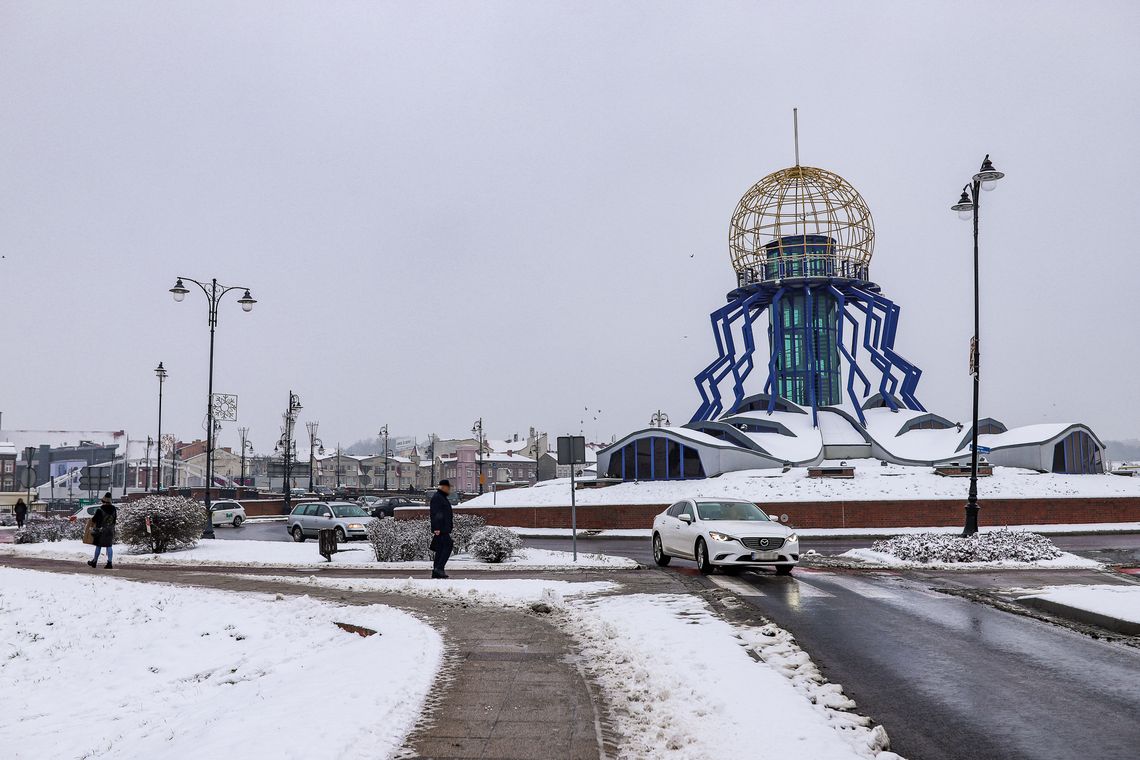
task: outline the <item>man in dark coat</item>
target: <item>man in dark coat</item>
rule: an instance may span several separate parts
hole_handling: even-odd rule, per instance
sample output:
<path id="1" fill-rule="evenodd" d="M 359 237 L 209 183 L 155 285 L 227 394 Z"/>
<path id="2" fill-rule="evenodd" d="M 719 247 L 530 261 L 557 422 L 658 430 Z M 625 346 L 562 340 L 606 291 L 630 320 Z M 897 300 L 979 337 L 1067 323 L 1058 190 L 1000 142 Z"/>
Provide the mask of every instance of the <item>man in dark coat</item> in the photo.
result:
<path id="1" fill-rule="evenodd" d="M 107 561 L 105 565 L 105 569 L 113 569 L 113 547 L 115 528 L 117 517 L 117 509 L 113 503 L 111 495 L 109 491 L 101 498 L 101 504 L 92 517 L 93 525 L 92 535 L 95 547 L 94 558 L 86 563 L 91 567 L 96 567 L 102 549 L 106 548 Z"/>
<path id="2" fill-rule="evenodd" d="M 453 513 L 449 495 L 451 488 L 448 479 L 439 481 L 438 489 L 431 499 L 429 507 L 430 517 L 430 528 L 432 532 L 432 548 L 434 552 L 434 560 L 432 578 L 448 578 L 445 572 L 445 566 L 453 550 L 453 541 L 451 537 L 453 526 Z"/>
<path id="3" fill-rule="evenodd" d="M 29 509 L 21 497 L 17 502 L 14 508 L 15 517 L 18 529 L 24 526 L 28 510 Z"/>

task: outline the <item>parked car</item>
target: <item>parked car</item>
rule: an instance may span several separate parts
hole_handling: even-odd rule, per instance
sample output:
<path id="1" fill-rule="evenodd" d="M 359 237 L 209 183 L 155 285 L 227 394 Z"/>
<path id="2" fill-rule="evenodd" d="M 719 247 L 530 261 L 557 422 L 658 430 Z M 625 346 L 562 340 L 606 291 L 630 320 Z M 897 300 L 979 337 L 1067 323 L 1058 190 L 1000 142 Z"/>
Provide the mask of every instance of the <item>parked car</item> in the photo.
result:
<path id="1" fill-rule="evenodd" d="M 422 507 L 423 503 L 419 503 L 408 497 L 388 497 L 386 498 L 378 498 L 371 508 L 371 516 L 377 518 L 390 517 L 394 517 L 394 510 L 399 507 Z"/>
<path id="2" fill-rule="evenodd" d="M 231 500 L 220 500 L 211 502 L 211 510 L 212 524 L 216 526 L 225 525 L 231 525 L 235 528 L 239 528 L 246 519 L 246 513 L 244 508 L 239 502 Z"/>
<path id="3" fill-rule="evenodd" d="M 291 498 L 303 497 L 309 493 L 303 488 L 295 487 L 289 489 L 289 493 Z"/>
<path id="4" fill-rule="evenodd" d="M 91 519 L 99 508 L 100 504 L 97 503 L 81 507 L 68 517 L 70 522 L 74 522 L 81 520 Z"/>
<path id="5" fill-rule="evenodd" d="M 319 498 L 323 499 L 334 498 L 334 490 L 328 486 L 322 485 L 316 485 L 312 488 L 312 492 Z"/>
<path id="6" fill-rule="evenodd" d="M 667 566 L 673 556 L 696 561 L 701 572 L 707 574 L 719 567 L 730 573 L 749 567 L 773 567 L 777 574 L 788 575 L 801 558 L 798 536 L 790 529 L 768 515 L 753 503 L 741 500 L 696 498 L 679 501 L 654 518 L 652 536 L 653 557 L 658 565 Z"/>
<path id="7" fill-rule="evenodd" d="M 365 539 L 367 525 L 376 520 L 367 514 L 359 505 L 347 502 L 311 502 L 297 505 L 290 514 L 286 524 L 287 530 L 295 542 L 302 542 L 309 537 L 316 537 L 319 529 L 335 529 L 338 543 L 353 539 Z"/>
<path id="8" fill-rule="evenodd" d="M 376 506 L 382 501 L 381 497 L 370 495 L 361 495 L 355 501 L 367 511 L 369 511 Z"/>

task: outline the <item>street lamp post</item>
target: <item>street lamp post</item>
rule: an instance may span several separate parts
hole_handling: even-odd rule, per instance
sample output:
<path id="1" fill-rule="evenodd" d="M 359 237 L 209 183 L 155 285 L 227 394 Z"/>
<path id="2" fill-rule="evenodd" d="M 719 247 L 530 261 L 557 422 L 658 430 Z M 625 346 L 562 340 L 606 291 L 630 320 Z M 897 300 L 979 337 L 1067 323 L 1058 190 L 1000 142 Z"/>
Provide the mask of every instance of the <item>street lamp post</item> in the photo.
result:
<path id="1" fill-rule="evenodd" d="M 246 485 L 246 453 L 250 446 L 248 439 L 249 427 L 238 427 L 241 450 L 240 477 L 239 479 L 240 487 L 244 488 Z"/>
<path id="2" fill-rule="evenodd" d="M 157 441 L 159 446 L 157 459 L 159 464 L 156 491 L 161 492 L 162 486 L 161 450 L 162 430 L 163 385 L 168 373 L 165 369 L 161 361 L 154 371 L 159 382 L 158 403 L 158 428 Z"/>
<path id="3" fill-rule="evenodd" d="M 478 486 L 478 492 L 481 496 L 484 492 L 484 483 L 483 466 L 484 432 L 483 421 L 481 416 L 473 426 L 472 430 L 473 436 L 475 436 L 478 443 L 478 470 L 477 474 Z"/>
<path id="4" fill-rule="evenodd" d="M 389 486 L 388 476 L 389 468 L 389 453 L 388 449 L 389 431 L 388 426 L 386 423 L 379 432 L 379 436 L 383 439 L 384 482 L 384 490 L 387 494 Z"/>
<path id="5" fill-rule="evenodd" d="M 284 510 L 287 515 L 291 510 L 290 478 L 291 464 L 291 458 L 294 449 L 293 434 L 297 413 L 303 408 L 298 395 L 289 391 L 289 403 L 286 411 L 283 416 L 284 423 L 281 438 L 276 446 L 283 451 L 283 494 Z"/>
<path id="6" fill-rule="evenodd" d="M 951 207 L 963 221 L 973 221 L 973 279 L 974 301 L 974 329 L 970 354 L 970 373 L 972 377 L 972 390 L 971 471 L 968 498 L 965 510 L 965 523 L 962 536 L 969 536 L 978 533 L 978 436 L 980 373 L 979 242 L 979 211 L 981 190 L 991 191 L 1004 174 L 996 170 L 987 153 L 979 170 L 972 178 L 972 182 L 963 188 L 959 201 Z"/>
<path id="7" fill-rule="evenodd" d="M 314 484 L 315 454 L 315 449 L 318 444 L 323 448 L 323 444 L 317 436 L 317 432 L 319 427 L 319 422 L 314 420 L 306 423 L 306 427 L 310 442 L 310 462 L 309 493 L 313 492 Z"/>
<path id="8" fill-rule="evenodd" d="M 207 417 L 206 477 L 204 501 L 206 514 L 203 538 L 211 539 L 215 538 L 212 521 L 211 506 L 211 494 L 213 471 L 212 463 L 215 432 L 212 385 L 213 381 L 214 347 L 214 339 L 218 316 L 218 305 L 226 293 L 235 290 L 245 291 L 238 301 L 244 312 L 250 312 L 257 301 L 252 298 L 249 289 L 241 286 L 228 286 L 220 285 L 215 277 L 208 285 L 188 277 L 178 277 L 174 286 L 170 290 L 176 302 L 182 302 L 189 291 L 183 284 L 184 279 L 199 286 L 208 299 L 210 336 L 208 382 Z"/>

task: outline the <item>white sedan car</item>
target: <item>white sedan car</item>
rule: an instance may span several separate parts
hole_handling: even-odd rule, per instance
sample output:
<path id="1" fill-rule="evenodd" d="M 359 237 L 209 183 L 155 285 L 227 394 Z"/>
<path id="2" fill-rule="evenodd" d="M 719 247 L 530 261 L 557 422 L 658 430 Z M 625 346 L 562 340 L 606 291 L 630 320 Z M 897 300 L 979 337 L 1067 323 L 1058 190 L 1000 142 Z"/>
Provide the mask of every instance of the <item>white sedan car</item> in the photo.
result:
<path id="1" fill-rule="evenodd" d="M 718 566 L 728 573 L 751 567 L 773 567 L 777 574 L 788 575 L 801 557 L 798 537 L 792 530 L 773 519 L 753 503 L 741 500 L 696 498 L 679 501 L 654 519 L 652 538 L 654 559 L 659 566 L 667 566 L 673 556 L 696 561 L 701 572 L 707 574 Z"/>
<path id="2" fill-rule="evenodd" d="M 246 513 L 244 508 L 239 502 L 231 500 L 211 501 L 211 511 L 212 523 L 214 526 L 231 525 L 235 528 L 239 528 L 246 519 Z"/>

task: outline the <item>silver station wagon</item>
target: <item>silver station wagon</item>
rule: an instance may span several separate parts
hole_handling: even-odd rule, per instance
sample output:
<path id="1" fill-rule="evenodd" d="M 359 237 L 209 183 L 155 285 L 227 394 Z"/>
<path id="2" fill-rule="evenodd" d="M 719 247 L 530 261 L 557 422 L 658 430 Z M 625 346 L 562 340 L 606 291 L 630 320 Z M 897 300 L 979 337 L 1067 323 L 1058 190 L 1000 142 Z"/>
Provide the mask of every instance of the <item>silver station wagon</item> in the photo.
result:
<path id="1" fill-rule="evenodd" d="M 376 520 L 355 503 L 331 501 L 329 502 L 311 502 L 298 504 L 289 515 L 286 526 L 289 533 L 295 542 L 303 542 L 309 537 L 316 537 L 320 529 L 335 529 L 338 543 L 353 539 L 365 539 L 367 525 Z"/>

